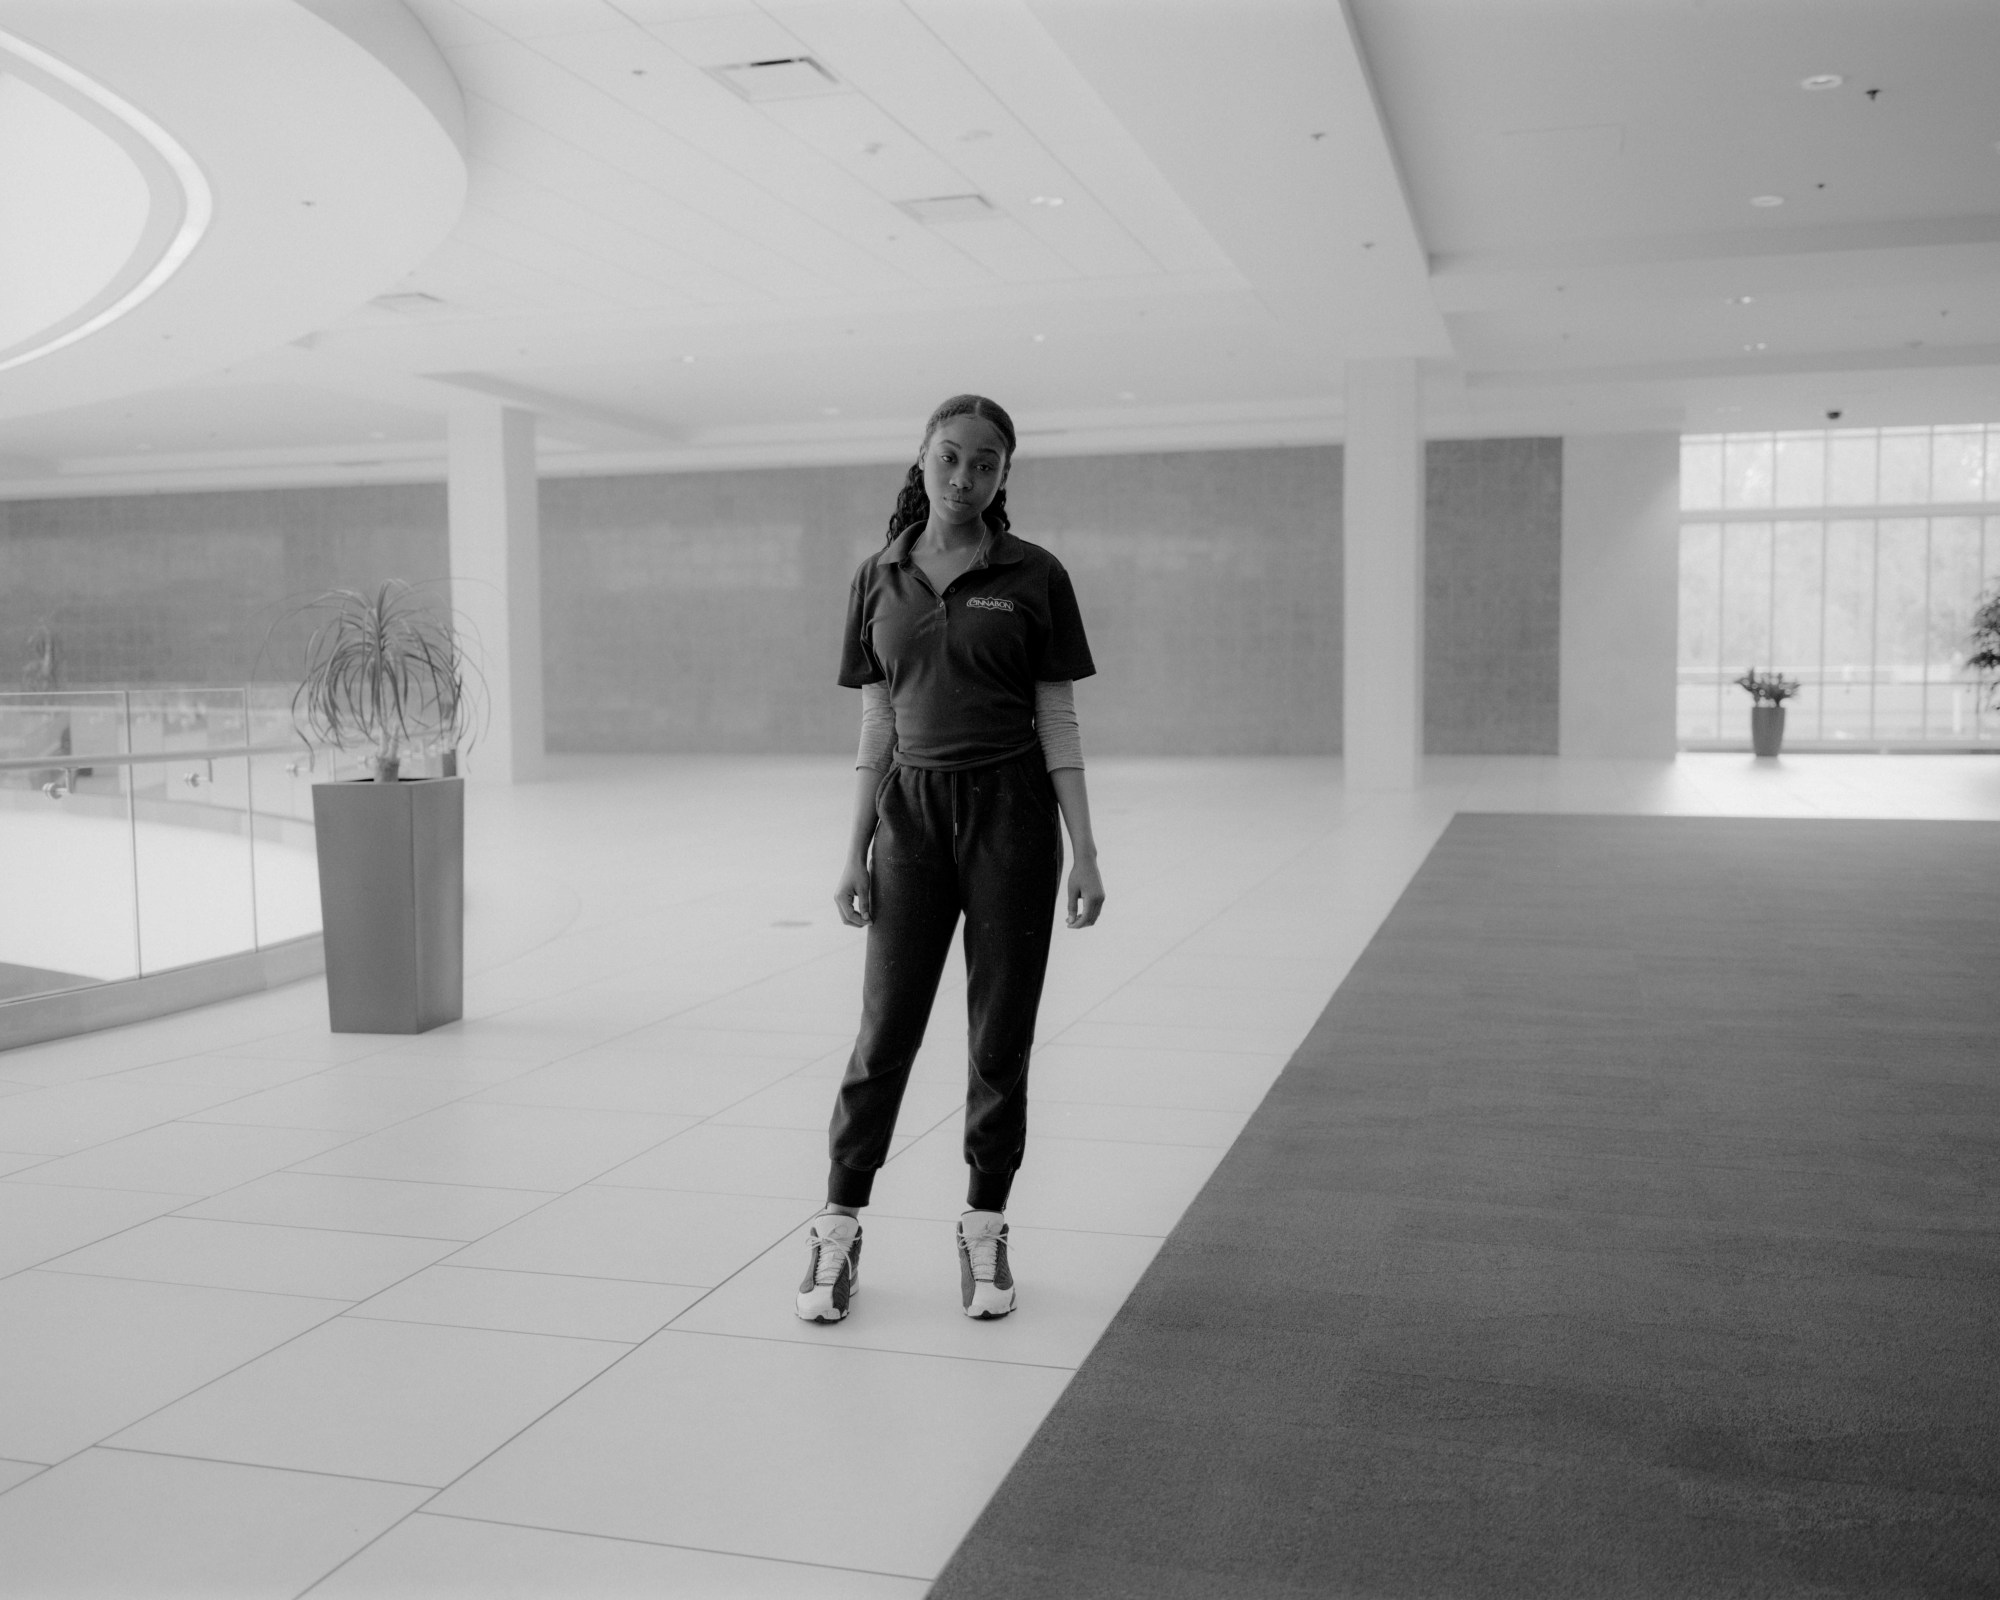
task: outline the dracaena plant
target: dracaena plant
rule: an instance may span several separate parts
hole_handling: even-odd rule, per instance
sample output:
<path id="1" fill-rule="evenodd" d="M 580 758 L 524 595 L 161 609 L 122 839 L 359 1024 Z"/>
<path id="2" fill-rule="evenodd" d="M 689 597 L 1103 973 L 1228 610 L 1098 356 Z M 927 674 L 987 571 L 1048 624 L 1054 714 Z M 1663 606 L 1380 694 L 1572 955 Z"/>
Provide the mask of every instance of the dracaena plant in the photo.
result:
<path id="1" fill-rule="evenodd" d="M 2000 586 L 1996 588 L 1982 598 L 1973 616 L 1971 634 L 1972 651 L 1968 658 L 1968 666 L 1979 673 L 1983 679 L 1992 676 L 1995 680 L 1988 685 L 1995 695 L 1995 707 L 2000 710 Z"/>
<path id="2" fill-rule="evenodd" d="M 1761 674 L 1752 669 L 1732 681 L 1738 686 L 1750 693 L 1755 703 L 1781 706 L 1785 700 L 1797 694 L 1800 688 L 1799 681 L 1786 678 L 1777 673 Z"/>
<path id="3" fill-rule="evenodd" d="M 292 700 L 292 724 L 301 737 L 341 749 L 368 749 L 371 769 L 377 781 L 394 781 L 404 752 L 426 747 L 451 750 L 470 747 L 477 733 L 477 677 L 447 611 L 429 606 L 409 584 L 389 581 L 370 594 L 347 590 L 329 591 L 298 610 L 316 622 L 306 647 L 302 676 Z"/>

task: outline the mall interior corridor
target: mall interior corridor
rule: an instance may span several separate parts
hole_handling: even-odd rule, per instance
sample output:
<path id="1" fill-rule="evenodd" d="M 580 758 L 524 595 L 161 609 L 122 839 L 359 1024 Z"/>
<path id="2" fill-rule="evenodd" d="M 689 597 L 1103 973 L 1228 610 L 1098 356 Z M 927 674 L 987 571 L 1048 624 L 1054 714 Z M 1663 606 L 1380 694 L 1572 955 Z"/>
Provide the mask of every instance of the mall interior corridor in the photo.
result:
<path id="1" fill-rule="evenodd" d="M 800 1324 L 790 1306 L 823 1176 L 826 1114 L 857 1015 L 860 939 L 831 915 L 846 773 L 839 760 L 595 758 L 537 786 L 474 791 L 466 1020 L 417 1037 L 328 1034 L 320 981 L 143 1024 L 10 1051 L 0 1063 L 0 1473 L 0 1594 L 918 1596 L 945 1565 L 1456 813 L 1931 819 L 1983 828 L 2000 820 L 2000 766 L 1963 758 L 1798 757 L 1776 764 L 1718 753 L 1664 763 L 1438 759 L 1414 795 L 1357 795 L 1328 761 L 1104 761 L 1094 770 L 1110 904 L 1099 928 L 1059 934 L 1033 1071 L 1033 1153 L 1011 1206 L 1022 1309 L 998 1324 L 960 1316 L 950 1228 L 960 1204 L 961 994 L 948 979 L 867 1228 L 865 1284 L 845 1325 Z"/>

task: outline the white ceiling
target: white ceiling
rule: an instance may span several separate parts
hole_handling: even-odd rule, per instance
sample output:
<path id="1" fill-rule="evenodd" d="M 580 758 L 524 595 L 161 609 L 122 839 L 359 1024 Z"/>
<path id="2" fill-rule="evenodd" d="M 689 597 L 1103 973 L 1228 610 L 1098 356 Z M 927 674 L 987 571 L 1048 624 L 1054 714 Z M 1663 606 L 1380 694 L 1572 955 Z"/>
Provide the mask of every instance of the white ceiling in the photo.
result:
<path id="1" fill-rule="evenodd" d="M 463 95 L 468 191 L 456 223 L 422 262 L 372 293 L 431 296 L 385 308 L 364 297 L 296 338 L 175 385 L 0 422 L 0 495 L 435 475 L 447 409 L 478 394 L 538 410 L 548 471 L 893 457 L 941 394 L 983 388 L 1011 406 L 1037 448 L 1061 452 L 1336 438 L 1343 360 L 1406 353 L 1426 361 L 1430 425 L 1441 434 L 1809 424 L 1837 406 L 1849 423 L 2000 416 L 2000 102 L 1986 82 L 2000 56 L 2000 6 L 1980 0 L 1276 0 L 409 0 Z M 834 74 L 827 93 L 751 103 L 713 69 L 802 54 Z M 986 219 L 926 226 L 897 203 L 976 192 L 993 206 Z M 334 25 L 387 0 L 307 0 Z M 1812 93 L 1799 80 L 1826 71 L 1847 81 Z"/>
<path id="2" fill-rule="evenodd" d="M 273 348 L 345 310 L 434 251 L 462 205 L 467 170 L 459 142 L 457 89 L 422 29 L 399 7 L 382 9 L 363 46 L 288 0 L 229 0 L 168 8 L 142 0 L 0 0 L 0 64 L 109 137 L 141 174 L 142 218 L 124 266 L 99 275 L 70 317 L 37 318 L 0 357 L 0 454 L 17 450 L 7 426 L 131 391 L 159 392 Z M 0 184 L 0 227 L 13 243 L 64 223 L 59 208 L 21 208 L 22 186 Z M 37 166 L 63 160 L 61 145 L 16 124 L 0 158 Z M 88 203 L 92 172 L 64 162 L 69 204 Z M 65 249 L 34 253 L 50 271 L 62 270 Z M 104 326 L 68 326 L 103 305 Z M 417 71 L 407 78 L 409 46 L 418 49 Z"/>

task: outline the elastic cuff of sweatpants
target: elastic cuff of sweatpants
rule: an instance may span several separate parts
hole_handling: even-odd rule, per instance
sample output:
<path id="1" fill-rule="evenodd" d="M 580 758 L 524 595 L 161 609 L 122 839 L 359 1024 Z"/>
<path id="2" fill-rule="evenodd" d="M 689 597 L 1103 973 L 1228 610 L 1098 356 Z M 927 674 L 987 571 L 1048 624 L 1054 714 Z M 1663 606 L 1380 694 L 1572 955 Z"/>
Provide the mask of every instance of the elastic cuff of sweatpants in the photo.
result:
<path id="1" fill-rule="evenodd" d="M 853 1169 L 836 1160 L 831 1163 L 826 1203 L 859 1208 L 868 1204 L 876 1174 L 875 1170 Z"/>
<path id="2" fill-rule="evenodd" d="M 974 1166 L 968 1166 L 968 1179 L 967 1203 L 969 1210 L 1000 1211 L 1005 1209 L 1015 1175 L 1013 1170 L 997 1173 L 986 1172 Z"/>

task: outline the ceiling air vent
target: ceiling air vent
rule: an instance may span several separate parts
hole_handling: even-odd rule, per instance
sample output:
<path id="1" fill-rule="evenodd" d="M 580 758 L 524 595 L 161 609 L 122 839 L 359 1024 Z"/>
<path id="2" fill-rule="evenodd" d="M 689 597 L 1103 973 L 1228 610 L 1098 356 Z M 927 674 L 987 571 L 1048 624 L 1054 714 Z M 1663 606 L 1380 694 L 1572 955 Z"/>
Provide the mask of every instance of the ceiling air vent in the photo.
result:
<path id="1" fill-rule="evenodd" d="M 899 208 L 918 222 L 932 226 L 991 220 L 1002 215 L 983 194 L 971 193 L 897 201 Z"/>
<path id="2" fill-rule="evenodd" d="M 373 298 L 371 304 L 378 309 L 405 315 L 419 315 L 443 309 L 446 302 L 435 296 L 420 292 L 402 292 L 382 295 Z"/>
<path id="3" fill-rule="evenodd" d="M 810 55 L 759 60 L 714 68 L 712 74 L 745 99 L 754 102 L 799 98 L 836 92 L 842 86 L 829 70 Z"/>

